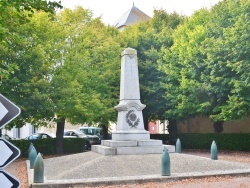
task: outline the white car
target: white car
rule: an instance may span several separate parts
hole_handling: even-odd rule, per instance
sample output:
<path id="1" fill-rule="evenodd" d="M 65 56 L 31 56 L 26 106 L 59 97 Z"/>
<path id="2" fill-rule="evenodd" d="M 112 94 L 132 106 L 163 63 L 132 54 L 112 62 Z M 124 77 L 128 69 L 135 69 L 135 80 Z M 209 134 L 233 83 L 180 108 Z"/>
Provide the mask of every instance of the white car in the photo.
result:
<path id="1" fill-rule="evenodd" d="M 87 135 L 95 135 L 99 137 L 100 139 L 99 144 L 101 144 L 101 140 L 103 140 L 103 129 L 98 127 L 91 127 L 93 126 L 88 127 L 84 126 L 85 127 L 80 127 L 79 130 L 83 133 Z M 112 139 L 112 134 L 109 130 L 108 135 L 108 139 Z"/>
<path id="2" fill-rule="evenodd" d="M 35 133 L 31 135 L 25 138 L 25 139 L 30 140 L 47 139 L 45 138 L 56 138 L 54 136 L 46 133 Z"/>
<path id="3" fill-rule="evenodd" d="M 91 145 L 95 145 L 100 143 L 100 140 L 98 136 L 94 135 L 87 135 L 78 130 L 66 130 L 68 131 L 64 131 L 64 138 L 83 138 L 87 141 L 86 142 L 85 148 L 87 149 L 91 148 Z"/>

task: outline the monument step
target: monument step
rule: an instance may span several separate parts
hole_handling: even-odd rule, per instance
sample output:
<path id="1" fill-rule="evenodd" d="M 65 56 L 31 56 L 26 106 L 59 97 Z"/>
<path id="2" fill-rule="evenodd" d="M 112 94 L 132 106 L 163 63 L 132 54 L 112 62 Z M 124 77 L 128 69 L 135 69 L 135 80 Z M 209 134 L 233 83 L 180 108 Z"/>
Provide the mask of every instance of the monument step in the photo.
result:
<path id="1" fill-rule="evenodd" d="M 116 150 L 117 155 L 126 155 L 143 154 L 159 154 L 163 153 L 163 149 L 164 149 L 163 145 L 159 146 L 148 146 L 132 147 L 122 147 L 116 148 L 117 152 Z"/>
<path id="2" fill-rule="evenodd" d="M 136 140 L 124 141 L 108 140 L 102 140 L 102 145 L 112 147 L 116 147 L 114 148 L 121 147 L 129 147 L 146 146 L 160 146 L 162 145 L 162 141 L 160 140 L 156 140 L 150 139 L 152 140 Z"/>
<path id="3" fill-rule="evenodd" d="M 92 145 L 92 149 L 90 149 L 94 152 L 99 153 L 103 155 L 124 155 L 143 154 L 158 154 L 163 153 L 164 148 L 168 149 L 169 154 L 170 153 L 175 152 L 175 146 L 171 145 L 162 145 L 140 146 L 136 146 L 118 147 L 112 147 L 101 145 Z"/>
<path id="4" fill-rule="evenodd" d="M 108 147 L 109 146 L 97 145 L 92 145 L 91 147 L 91 151 L 104 155 L 116 155 L 116 148 Z"/>

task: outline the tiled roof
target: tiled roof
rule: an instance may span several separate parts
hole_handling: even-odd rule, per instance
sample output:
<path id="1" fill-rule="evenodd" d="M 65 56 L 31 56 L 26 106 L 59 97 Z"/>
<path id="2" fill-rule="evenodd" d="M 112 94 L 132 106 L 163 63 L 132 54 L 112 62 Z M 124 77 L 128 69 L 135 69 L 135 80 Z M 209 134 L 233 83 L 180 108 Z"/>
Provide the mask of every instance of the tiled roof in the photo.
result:
<path id="1" fill-rule="evenodd" d="M 146 14 L 136 7 L 135 6 L 131 6 L 133 7 L 121 16 L 119 20 L 115 22 L 114 26 L 117 28 L 123 27 L 124 26 L 128 26 L 136 23 L 137 22 L 150 20 L 151 18 Z"/>

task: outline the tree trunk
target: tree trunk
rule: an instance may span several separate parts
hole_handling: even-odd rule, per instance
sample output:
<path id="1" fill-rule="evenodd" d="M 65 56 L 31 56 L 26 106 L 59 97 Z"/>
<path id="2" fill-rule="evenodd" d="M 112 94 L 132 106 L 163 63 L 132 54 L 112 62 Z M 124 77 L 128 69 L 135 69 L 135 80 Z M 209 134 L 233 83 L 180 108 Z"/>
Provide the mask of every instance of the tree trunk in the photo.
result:
<path id="1" fill-rule="evenodd" d="M 147 132 L 148 130 L 148 117 L 143 116 L 144 126 L 144 128 Z"/>
<path id="2" fill-rule="evenodd" d="M 214 122 L 213 127 L 214 129 L 214 133 L 219 133 L 223 132 L 223 121 L 217 121 L 219 122 Z"/>
<path id="3" fill-rule="evenodd" d="M 168 119 L 169 121 L 169 125 L 167 127 L 169 134 L 169 139 L 168 144 L 175 145 L 176 143 L 177 138 L 178 134 L 176 133 L 178 133 L 177 126 L 177 121 L 173 119 Z"/>
<path id="4" fill-rule="evenodd" d="M 65 118 L 60 118 L 60 119 L 57 123 L 56 138 L 56 153 L 58 154 L 62 154 L 63 152 L 63 136 L 65 124 Z"/>
<path id="5" fill-rule="evenodd" d="M 101 124 L 101 126 L 103 133 L 103 140 L 107 140 L 108 138 L 108 128 L 105 124 Z"/>

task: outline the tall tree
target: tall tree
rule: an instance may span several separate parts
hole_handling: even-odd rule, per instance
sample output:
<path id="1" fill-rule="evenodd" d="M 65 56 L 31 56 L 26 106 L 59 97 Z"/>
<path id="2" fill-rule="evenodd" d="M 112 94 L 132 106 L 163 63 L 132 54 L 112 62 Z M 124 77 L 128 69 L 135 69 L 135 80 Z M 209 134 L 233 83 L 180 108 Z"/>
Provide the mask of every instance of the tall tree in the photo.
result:
<path id="1" fill-rule="evenodd" d="M 249 35 L 244 34 L 249 32 L 249 27 L 239 27 L 239 23 L 243 23 L 241 19 L 249 20 L 248 12 L 249 10 L 249 2 L 245 1 L 232 1 L 230 0 L 221 2 L 210 10 L 202 10 L 198 11 L 187 20 L 183 26 L 179 27 L 174 36 L 174 44 L 172 48 L 166 51 L 164 56 L 165 62 L 161 67 L 170 81 L 165 85 L 167 93 L 165 97 L 169 99 L 170 108 L 165 112 L 169 116 L 175 116 L 179 119 L 187 119 L 199 115 L 206 116 L 213 119 L 215 132 L 223 132 L 223 122 L 241 118 L 247 111 L 240 113 L 232 109 L 232 102 L 235 99 L 237 88 L 241 82 L 246 87 L 245 83 L 238 80 L 242 80 L 241 76 L 232 65 L 235 67 L 235 63 L 240 64 L 249 61 L 245 59 L 247 53 L 248 45 L 241 42 L 238 46 L 245 50 L 240 51 L 241 56 L 232 57 L 232 51 L 236 55 L 233 44 L 237 44 L 237 40 L 244 38 L 248 39 Z M 234 37 L 231 35 L 233 31 L 238 31 L 244 36 L 237 35 Z M 246 104 L 247 100 L 241 103 Z"/>
<path id="2" fill-rule="evenodd" d="M 47 84 L 44 78 L 46 77 L 46 67 L 48 63 L 43 59 L 46 53 L 44 50 L 43 45 L 39 46 L 41 43 L 36 41 L 37 32 L 31 31 L 28 23 L 36 10 L 45 11 L 52 14 L 56 8 L 61 8 L 60 1 L 59 3 L 55 2 L 41 0 L 29 1 L 22 0 L 18 1 L 14 0 L 8 0 L 4 1 L 0 1 L 0 55 L 0 77 L 1 93 L 5 95 L 14 102 L 21 108 L 22 113 L 11 126 L 15 125 L 19 127 L 23 126 L 24 122 L 32 122 L 36 125 L 40 124 L 44 121 L 36 121 L 41 120 L 51 117 L 52 112 L 48 108 L 49 103 L 43 103 L 48 100 L 46 94 L 40 91 L 45 90 Z M 36 103 L 39 108 L 34 108 L 34 103 Z"/>
<path id="3" fill-rule="evenodd" d="M 92 19 L 92 12 L 79 7 L 73 10 L 66 9 L 58 15 L 58 23 L 65 33 L 65 44 L 61 46 L 61 59 L 55 67 L 55 71 L 52 77 L 52 98 L 56 108 L 55 112 L 58 120 L 57 128 L 58 152 L 62 152 L 62 148 L 61 146 L 65 120 L 74 123 L 100 124 L 103 128 L 107 128 L 110 121 L 115 121 L 115 111 L 114 107 L 117 102 L 118 98 L 119 89 L 118 85 L 119 81 L 119 55 L 121 51 L 119 43 L 114 40 L 118 32 L 118 31 L 113 28 L 105 26 L 100 20 L 100 18 Z"/>
<path id="4" fill-rule="evenodd" d="M 51 15 L 43 12 L 36 12 L 28 23 L 21 25 L 15 29 L 16 35 L 8 41 L 12 45 L 8 48 L 6 48 L 6 52 L 3 57 L 2 55 L 3 61 L 13 63 L 18 67 L 8 78 L 3 81 L 1 88 L 1 93 L 17 104 L 21 109 L 22 113 L 10 126 L 22 127 L 27 122 L 28 122 L 35 126 L 46 125 L 54 116 L 54 107 L 49 94 L 50 88 L 50 78 L 52 69 L 51 68 L 54 63 L 51 60 L 51 58 L 56 38 L 52 37 L 54 34 L 60 32 L 52 29 L 54 28 Z"/>

